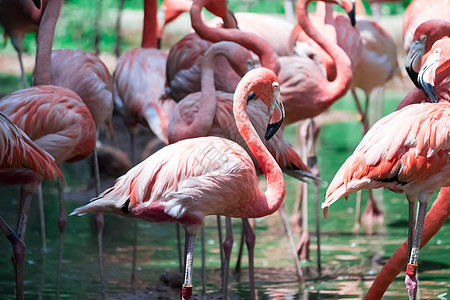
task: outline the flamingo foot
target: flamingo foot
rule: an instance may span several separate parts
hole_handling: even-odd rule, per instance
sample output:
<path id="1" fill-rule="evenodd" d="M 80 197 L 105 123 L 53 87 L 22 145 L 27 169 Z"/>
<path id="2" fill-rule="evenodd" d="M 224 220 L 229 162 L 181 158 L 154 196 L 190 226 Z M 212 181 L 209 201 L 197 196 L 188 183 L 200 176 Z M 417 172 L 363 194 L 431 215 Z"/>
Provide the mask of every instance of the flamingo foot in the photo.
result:
<path id="1" fill-rule="evenodd" d="M 407 289 L 409 297 L 410 300 L 416 299 L 416 298 L 418 283 L 417 279 L 415 275 L 406 275 L 405 280 L 406 289 Z"/>
<path id="2" fill-rule="evenodd" d="M 362 220 L 367 232 L 367 234 L 372 234 L 373 230 L 373 225 L 381 225 L 384 221 L 384 215 L 383 213 L 378 207 L 375 200 L 373 198 L 369 198 L 366 208 L 362 216 Z"/>
<path id="3" fill-rule="evenodd" d="M 297 251 L 298 257 L 300 260 L 301 261 L 308 260 L 310 257 L 310 238 L 309 231 L 304 230 L 301 235 L 300 240 L 297 246 Z"/>

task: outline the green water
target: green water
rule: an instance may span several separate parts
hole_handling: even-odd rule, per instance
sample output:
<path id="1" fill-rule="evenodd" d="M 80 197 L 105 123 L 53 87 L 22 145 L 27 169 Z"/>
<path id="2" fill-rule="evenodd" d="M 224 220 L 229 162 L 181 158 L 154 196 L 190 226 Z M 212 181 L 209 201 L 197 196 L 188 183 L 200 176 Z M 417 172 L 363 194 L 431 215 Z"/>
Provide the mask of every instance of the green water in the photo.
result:
<path id="1" fill-rule="evenodd" d="M 284 236 L 278 214 L 256 220 L 256 286 L 259 299 L 327 299 L 362 298 L 382 266 L 407 237 L 407 203 L 404 196 L 377 189 L 375 195 L 385 214 L 385 221 L 375 235 L 367 236 L 362 228 L 359 234 L 353 233 L 355 196 L 351 196 L 347 202 L 340 200 L 330 207 L 328 222 L 321 215 L 323 276 L 319 277 L 315 268 L 317 259 L 315 238 L 312 232 L 311 240 L 311 260 L 302 263 L 306 281 L 302 288 L 297 282 L 287 241 Z M 25 290 L 27 299 L 53 299 L 55 294 L 59 239 L 57 220 L 59 209 L 56 183 L 44 183 L 47 242 L 48 252 L 42 254 L 39 220 L 36 200 L 32 204 L 26 239 Z M 69 217 L 66 230 L 61 287 L 61 299 L 99 299 L 100 295 L 97 258 L 97 239 L 92 215 Z M 178 267 L 174 224 L 157 224 L 138 220 L 138 234 L 137 289 L 156 285 L 162 273 L 168 270 L 176 271 Z M 133 234 L 133 221 L 119 216 L 105 215 L 104 242 L 104 264 L 107 296 L 112 297 L 130 292 L 129 283 Z M 426 299 L 447 299 L 450 286 L 449 250 L 450 246 L 450 227 L 448 221 L 420 253 L 419 279 L 421 298 Z M 319 169 L 324 182 L 319 191 L 321 202 L 327 186 L 341 164 L 355 148 L 361 138 L 360 126 L 355 118 L 343 123 L 335 123 L 323 126 L 319 140 Z M 83 186 L 90 178 L 87 162 L 82 162 L 64 166 L 63 170 L 68 184 L 65 191 L 66 208 L 69 213 L 76 207 L 87 202 L 92 195 L 83 191 Z M 207 293 L 217 295 L 220 291 L 220 264 L 215 217 L 207 217 L 206 222 L 206 237 Z M 15 286 L 14 271 L 10 260 L 11 246 L 3 237 L 0 241 L 0 299 L 14 299 Z M 1 215 L 11 224 L 15 223 L 19 187 L 1 187 L 3 198 L 0 204 Z M 231 295 L 245 299 L 250 298 L 246 267 L 247 259 L 244 254 L 243 271 L 240 283 L 231 277 L 229 287 Z M 403 275 L 399 275 L 387 292 L 384 299 L 407 299 Z M 292 213 L 296 195 L 297 184 L 295 180 L 286 177 L 287 187 L 286 201 L 288 214 Z M 200 239 L 198 239 L 195 256 L 194 283 L 194 293 L 201 293 L 200 266 Z M 233 227 L 235 238 L 232 257 L 233 269 L 236 258 L 241 224 L 239 220 L 234 220 Z M 311 231 L 315 231 L 314 204 L 311 195 L 309 205 L 310 212 L 309 225 Z M 347 98 L 332 106 L 335 110 L 352 108 L 352 102 Z M 398 102 L 398 95 L 394 94 L 393 98 L 385 103 L 385 113 L 391 110 Z M 292 143 L 295 137 L 295 127 L 285 129 Z"/>

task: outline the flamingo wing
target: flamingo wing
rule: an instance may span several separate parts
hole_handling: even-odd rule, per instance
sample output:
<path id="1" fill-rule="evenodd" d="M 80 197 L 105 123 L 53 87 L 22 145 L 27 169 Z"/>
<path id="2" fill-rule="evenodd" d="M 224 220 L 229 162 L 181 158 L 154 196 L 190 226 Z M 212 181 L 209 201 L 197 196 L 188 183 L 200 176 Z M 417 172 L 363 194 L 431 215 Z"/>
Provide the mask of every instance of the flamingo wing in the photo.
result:
<path id="1" fill-rule="evenodd" d="M 445 165 L 449 162 L 450 140 L 449 130 L 450 118 L 450 104 L 446 103 L 433 104 L 431 103 L 410 105 L 383 118 L 374 125 L 359 144 L 355 151 L 345 162 L 336 174 L 327 191 L 325 201 L 321 208 L 326 208 L 339 199 L 364 188 L 378 188 L 383 186 L 393 191 L 409 193 L 420 190 L 433 191 L 440 187 L 438 179 L 441 175 L 448 182 L 441 185 L 445 186 L 449 184 L 450 168 Z"/>

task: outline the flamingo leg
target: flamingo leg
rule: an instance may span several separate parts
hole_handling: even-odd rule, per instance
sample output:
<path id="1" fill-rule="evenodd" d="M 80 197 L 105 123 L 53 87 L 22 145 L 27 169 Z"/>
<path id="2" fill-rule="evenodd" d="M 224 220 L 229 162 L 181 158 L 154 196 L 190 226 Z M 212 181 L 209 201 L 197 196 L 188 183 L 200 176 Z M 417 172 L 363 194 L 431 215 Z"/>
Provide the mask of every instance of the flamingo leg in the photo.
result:
<path id="1" fill-rule="evenodd" d="M 45 221 L 44 208 L 43 200 L 42 183 L 38 185 L 37 193 L 38 197 L 38 202 L 40 219 L 41 231 L 42 246 L 42 250 L 45 254 L 47 252 L 46 239 Z"/>
<path id="2" fill-rule="evenodd" d="M 203 221 L 201 228 L 201 255 L 202 275 L 202 299 L 204 299 L 206 290 L 206 271 L 205 252 L 205 226 Z"/>
<path id="3" fill-rule="evenodd" d="M 284 203 L 282 203 L 278 211 L 280 215 L 286 237 L 287 237 L 291 247 L 292 252 L 294 259 L 294 264 L 296 268 L 298 277 L 299 283 L 303 283 L 303 275 L 298 257 L 296 248 L 292 234 L 289 224 L 287 220 Z"/>
<path id="4" fill-rule="evenodd" d="M 193 287 L 192 283 L 193 265 L 193 258 L 195 243 L 195 236 L 193 235 L 189 235 L 188 233 L 187 244 L 186 265 L 184 283 L 182 289 L 182 300 L 188 300 L 192 299 L 192 291 Z"/>
<path id="5" fill-rule="evenodd" d="M 182 255 L 181 242 L 180 225 L 179 223 L 176 223 L 176 227 L 177 241 L 178 252 L 179 270 L 181 274 L 183 271 L 183 264 Z"/>
<path id="6" fill-rule="evenodd" d="M 131 287 L 133 291 L 135 288 L 135 280 L 136 274 L 135 269 L 136 271 L 137 252 L 137 233 L 138 225 L 137 220 L 132 220 L 133 224 L 133 242 L 132 257 L 132 261 L 131 280 Z"/>
<path id="7" fill-rule="evenodd" d="M 241 265 L 243 250 L 244 241 L 245 237 L 244 225 L 243 223 L 242 229 L 240 242 L 238 254 L 238 257 L 233 275 L 239 282 L 240 277 L 240 273 Z"/>
<path id="8" fill-rule="evenodd" d="M 67 218 L 66 213 L 65 205 L 64 201 L 63 182 L 60 178 L 58 181 L 59 187 L 58 185 L 59 197 L 60 212 L 58 220 L 58 225 L 60 233 L 59 252 L 59 256 L 57 274 L 56 298 L 59 299 L 61 282 L 62 265 L 62 261 L 64 249 L 64 237 Z"/>
<path id="9" fill-rule="evenodd" d="M 221 223 L 221 219 L 220 215 L 217 215 L 218 236 L 219 242 L 220 255 L 221 263 L 221 272 L 222 280 L 224 277 L 224 256 L 223 249 L 222 244 L 223 246 L 222 226 Z"/>
<path id="10" fill-rule="evenodd" d="M 416 299 L 417 290 L 418 286 L 418 282 L 416 277 L 416 273 L 418 264 L 418 258 L 422 233 L 427 206 L 428 202 L 420 202 L 415 230 L 414 239 L 408 264 L 407 265 L 405 281 L 406 287 L 408 291 L 409 296 L 409 300 Z"/>
<path id="11" fill-rule="evenodd" d="M 409 217 L 408 236 L 408 259 L 410 258 L 413 241 L 414 230 L 415 224 L 415 219 L 414 212 L 415 202 L 413 202 L 409 201 Z"/>
<path id="12" fill-rule="evenodd" d="M 11 259 L 15 268 L 16 282 L 16 299 L 24 299 L 24 289 L 23 285 L 24 271 L 23 273 L 24 267 L 24 259 L 26 247 L 24 241 L 20 239 L 18 235 L 14 232 L 11 229 L 4 219 L 0 215 L 0 227 L 9 241 L 10 241 L 13 247 L 13 255 Z"/>
<path id="13" fill-rule="evenodd" d="M 97 213 L 95 220 L 97 231 L 98 244 L 99 264 L 100 279 L 101 289 L 101 294 L 102 300 L 105 296 L 104 292 L 104 288 L 103 265 L 103 245 L 102 240 L 104 224 L 104 218 L 103 213 Z M 93 157 L 94 159 L 94 168 L 95 180 L 96 196 L 98 196 L 101 192 L 100 180 L 98 160 L 97 147 L 94 147 Z M 98 140 L 98 130 L 96 134 Z"/>
<path id="14" fill-rule="evenodd" d="M 255 235 L 249 222 L 247 218 L 245 218 L 241 220 L 243 221 L 243 222 L 246 239 L 246 243 L 248 252 L 249 260 L 249 277 L 250 287 L 251 299 L 254 300 L 256 299 L 255 289 L 254 274 L 254 253 L 255 239 Z"/>
<path id="15" fill-rule="evenodd" d="M 317 249 L 317 263 L 318 273 L 320 277 L 321 275 L 321 251 L 320 232 L 320 219 L 319 214 L 320 216 L 319 209 L 319 204 L 318 187 L 318 183 L 314 181 L 314 192 L 315 208 L 316 228 Z"/>
<path id="16" fill-rule="evenodd" d="M 234 240 L 233 239 L 231 217 L 226 217 L 226 237 L 223 243 L 224 255 L 224 264 L 223 262 L 224 268 L 222 284 L 223 299 L 227 299 L 227 292 L 228 278 L 230 259 Z"/>

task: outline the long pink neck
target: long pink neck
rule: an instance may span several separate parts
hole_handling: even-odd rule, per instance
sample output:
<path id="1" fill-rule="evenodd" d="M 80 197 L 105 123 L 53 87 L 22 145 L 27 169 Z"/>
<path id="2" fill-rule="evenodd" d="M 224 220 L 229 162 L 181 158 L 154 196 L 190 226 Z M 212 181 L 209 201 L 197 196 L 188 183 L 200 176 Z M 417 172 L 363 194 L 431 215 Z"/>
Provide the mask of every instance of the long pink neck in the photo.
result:
<path id="1" fill-rule="evenodd" d="M 41 20 L 40 26 L 38 31 L 38 35 L 36 57 L 33 85 L 47 85 L 51 83 L 51 55 L 54 36 L 55 29 L 62 5 L 65 0 L 50 0 L 46 7 Z"/>
<path id="2" fill-rule="evenodd" d="M 221 28 L 211 28 L 204 23 L 201 17 L 202 8 L 206 5 L 207 0 L 200 0 L 198 1 L 194 1 L 190 11 L 191 19 L 191 24 L 198 35 L 202 38 L 215 43 L 222 41 L 230 41 L 235 42 L 252 51 L 259 56 L 262 66 L 272 70 L 276 75 L 280 71 L 280 65 L 277 55 L 271 46 L 265 41 L 252 33 L 244 32 L 240 30 L 232 28 L 227 29 Z"/>
<path id="3" fill-rule="evenodd" d="M 246 142 L 249 148 L 261 167 L 266 177 L 268 185 L 266 192 L 264 193 L 259 192 L 255 205 L 253 207 L 254 217 L 264 216 L 275 212 L 281 205 L 286 192 L 285 184 L 282 171 L 272 156 L 263 144 L 252 124 L 247 113 L 247 99 L 252 90 L 253 86 L 252 82 L 243 78 L 236 89 L 234 96 L 233 111 L 238 130 Z"/>
<path id="4" fill-rule="evenodd" d="M 327 3 L 320 1 L 319 0 L 316 4 L 316 16 L 320 17 L 324 22 L 326 24 L 334 24 L 333 12 L 333 8 L 331 3 Z"/>
<path id="5" fill-rule="evenodd" d="M 144 0 L 144 14 L 143 31 L 141 47 L 144 48 L 157 48 L 157 31 L 158 27 L 157 20 L 157 0 Z"/>
<path id="6" fill-rule="evenodd" d="M 296 11 L 298 23 L 308 36 L 316 42 L 326 52 L 327 52 L 336 64 L 336 78 L 332 81 L 328 81 L 325 76 L 320 84 L 317 85 L 321 86 L 325 96 L 321 99 L 326 102 L 335 101 L 341 97 L 344 96 L 350 87 L 352 75 L 351 64 L 350 60 L 343 50 L 335 44 L 329 41 L 315 29 L 308 16 L 307 9 L 308 4 L 314 0 L 298 0 L 296 7 Z"/>

